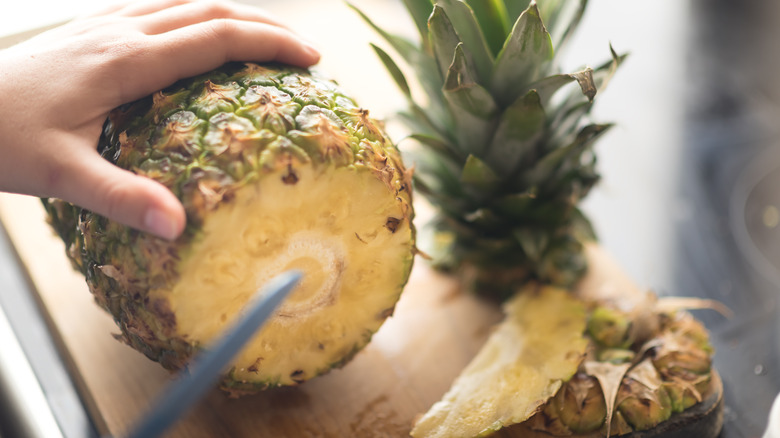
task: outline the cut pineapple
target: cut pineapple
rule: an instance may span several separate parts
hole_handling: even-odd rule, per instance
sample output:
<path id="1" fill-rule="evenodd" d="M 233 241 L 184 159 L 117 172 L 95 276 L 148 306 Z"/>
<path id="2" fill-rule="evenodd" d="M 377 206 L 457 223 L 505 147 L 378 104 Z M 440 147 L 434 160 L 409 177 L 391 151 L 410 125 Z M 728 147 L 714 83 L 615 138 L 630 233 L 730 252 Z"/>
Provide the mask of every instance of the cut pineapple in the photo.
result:
<path id="1" fill-rule="evenodd" d="M 345 363 L 367 342 L 393 310 L 409 275 L 415 250 L 409 173 L 405 170 L 396 149 L 373 120 L 332 82 L 303 70 L 270 65 L 229 64 L 200 77 L 182 81 L 167 89 L 111 112 L 98 148 L 104 157 L 118 166 L 160 181 L 180 198 L 188 215 L 187 229 L 176 242 L 168 242 L 54 199 L 45 201 L 52 225 L 65 242 L 74 267 L 82 271 L 98 304 L 111 312 L 122 332 L 119 338 L 171 370 L 186 367 L 192 355 L 218 337 L 258 289 L 274 276 L 290 268 L 304 271 L 304 280 L 236 360 L 222 387 L 236 394 L 273 386 L 297 384 Z"/>
<path id="2" fill-rule="evenodd" d="M 178 321 L 176 333 L 183 338 L 207 342 L 220 334 L 232 316 L 239 312 L 259 287 L 284 270 L 296 268 L 305 272 L 303 281 L 236 361 L 233 376 L 236 380 L 264 381 L 287 385 L 305 380 L 326 370 L 366 343 L 391 312 L 400 292 L 397 278 L 403 278 L 410 264 L 410 228 L 390 230 L 386 223 L 404 215 L 394 199 L 383 195 L 388 189 L 369 174 L 343 168 L 330 172 L 318 172 L 307 166 L 297 172 L 298 182 L 294 185 L 285 184 L 279 175 L 238 191 L 234 200 L 211 215 L 203 227 L 203 238 L 194 243 L 190 256 L 181 262 L 181 280 L 168 289 L 157 289 L 150 292 L 151 299 L 167 300 Z M 347 197 L 335 187 L 361 187 L 359 192 Z M 231 230 L 235 237 L 226 240 L 224 230 Z"/>
<path id="3" fill-rule="evenodd" d="M 585 306 L 564 290 L 551 287 L 532 287 L 506 303 L 506 320 L 501 323 L 478 354 L 456 380 L 449 392 L 416 423 L 412 431 L 413 437 L 474 437 L 487 435 L 506 426 L 524 421 L 533 415 L 576 371 L 586 352 L 587 341 L 583 334 L 586 324 Z"/>

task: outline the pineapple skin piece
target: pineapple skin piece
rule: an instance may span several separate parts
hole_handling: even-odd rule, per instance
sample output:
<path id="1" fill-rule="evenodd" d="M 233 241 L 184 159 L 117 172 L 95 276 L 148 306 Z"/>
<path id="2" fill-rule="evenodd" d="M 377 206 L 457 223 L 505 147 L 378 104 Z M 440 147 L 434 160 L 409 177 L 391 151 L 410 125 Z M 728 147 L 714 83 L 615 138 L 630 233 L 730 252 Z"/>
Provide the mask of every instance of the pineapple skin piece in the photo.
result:
<path id="1" fill-rule="evenodd" d="M 413 437 L 484 437 L 506 428 L 506 436 L 606 438 L 620 436 L 647 436 L 681 427 L 706 431 L 703 436 L 716 436 L 723 424 L 717 375 L 712 367 L 712 350 L 705 327 L 680 307 L 675 298 L 657 299 L 651 294 L 631 312 L 609 309 L 610 320 L 624 319 L 630 324 L 602 324 L 608 303 L 585 300 L 566 290 L 548 286 L 533 286 L 524 290 L 505 304 L 505 318 L 475 357 L 454 381 L 449 391 L 415 423 L 412 433 Z M 626 336 L 603 337 L 595 333 L 613 328 Z"/>
<path id="2" fill-rule="evenodd" d="M 567 290 L 549 286 L 529 286 L 505 303 L 505 319 L 496 329 L 483 347 L 455 380 L 449 391 L 413 424 L 412 435 L 417 438 L 458 437 L 465 438 L 489 436 L 504 428 L 509 436 L 594 438 L 624 436 L 655 436 L 653 431 L 673 430 L 682 426 L 698 431 L 690 422 L 697 417 L 707 437 L 716 436 L 722 425 L 722 411 L 716 373 L 712 367 L 712 350 L 705 327 L 684 310 L 660 310 L 665 307 L 674 309 L 674 299 L 657 299 L 649 292 L 647 300 L 632 312 L 615 311 L 612 315 L 630 321 L 629 325 L 615 324 L 630 339 L 627 347 L 618 336 L 616 342 L 603 343 L 595 339 L 611 339 L 593 332 L 606 330 L 606 325 L 594 322 L 606 313 L 598 311 L 608 304 L 584 300 Z M 686 421 L 679 418 L 693 411 Z"/>
<path id="3" fill-rule="evenodd" d="M 411 433 L 413 437 L 439 438 L 474 437 L 488 436 L 500 429 L 526 420 L 541 408 L 576 372 L 586 353 L 587 340 L 583 335 L 586 325 L 585 306 L 564 289 L 547 286 L 529 286 L 526 290 L 505 303 L 506 318 L 491 335 L 485 345 L 454 382 L 450 390 L 416 422 Z"/>
<path id="4" fill-rule="evenodd" d="M 602 342 L 606 338 L 594 336 L 593 319 L 603 319 L 605 303 L 589 303 L 588 353 L 578 373 L 599 383 L 592 385 L 597 390 L 589 403 L 599 409 L 589 408 L 583 402 L 585 393 L 574 386 L 572 381 L 566 383 L 552 400 L 517 429 L 534 437 L 537 431 L 547 436 L 565 436 L 589 438 L 624 436 L 645 432 L 654 437 L 652 431 L 669 427 L 667 421 L 688 425 L 676 418 L 697 407 L 701 408 L 692 415 L 705 425 L 701 413 L 707 412 L 706 426 L 713 429 L 715 434 L 719 433 L 718 417 L 709 415 L 720 408 L 712 405 L 714 397 L 719 397 L 718 378 L 712 366 L 713 348 L 709 342 L 709 335 L 703 324 L 686 311 L 672 307 L 667 310 L 660 310 L 667 303 L 676 299 L 658 299 L 648 292 L 648 299 L 639 307 L 630 312 L 609 309 L 612 315 L 628 321 L 630 329 L 623 330 L 629 341 L 625 347 L 612 342 Z M 571 400 L 563 401 L 567 396 L 567 391 L 576 394 Z M 603 325 L 595 330 L 605 330 Z"/>
<path id="5" fill-rule="evenodd" d="M 118 166 L 162 183 L 180 199 L 187 213 L 187 226 L 181 238 L 171 242 L 143 233 L 57 199 L 43 199 L 51 224 L 64 243 L 73 266 L 83 274 L 98 305 L 110 312 L 122 332 L 115 337 L 171 370 L 185 369 L 193 355 L 218 336 L 263 284 L 286 269 L 302 269 L 305 279 L 239 355 L 222 382 L 222 388 L 236 395 L 278 386 L 298 384 L 348 362 L 367 342 L 393 310 L 410 273 L 415 253 L 411 183 L 398 152 L 377 123 L 333 82 L 308 71 L 284 66 L 229 63 L 209 73 L 181 81 L 160 92 L 111 111 L 97 149 L 102 156 Z"/>

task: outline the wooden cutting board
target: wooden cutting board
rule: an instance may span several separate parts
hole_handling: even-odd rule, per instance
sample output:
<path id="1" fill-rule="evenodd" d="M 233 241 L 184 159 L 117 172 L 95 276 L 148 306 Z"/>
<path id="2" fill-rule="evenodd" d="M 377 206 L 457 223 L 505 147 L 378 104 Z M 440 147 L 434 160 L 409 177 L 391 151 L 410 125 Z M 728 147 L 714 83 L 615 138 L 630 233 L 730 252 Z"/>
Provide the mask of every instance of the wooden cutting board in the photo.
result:
<path id="1" fill-rule="evenodd" d="M 216 389 L 171 431 L 170 437 L 388 437 L 407 436 L 416 415 L 424 412 L 446 392 L 455 377 L 476 353 L 502 315 L 498 307 L 460 292 L 455 281 L 431 270 L 424 261 L 418 259 L 409 282 L 394 314 L 377 333 L 370 344 L 343 368 L 295 387 L 271 390 L 257 395 L 231 399 Z M 121 434 L 140 417 L 156 398 L 173 380 L 169 373 L 134 350 L 114 340 L 111 334 L 118 331 L 109 315 L 95 305 L 82 277 L 72 270 L 64 254 L 64 245 L 53 234 L 45 222 L 43 209 L 36 198 L 0 193 L 0 217 L 28 271 L 43 308 L 76 382 L 101 433 Z M 589 251 L 592 266 L 590 274 L 582 281 L 583 290 L 603 296 L 622 296 L 627 289 L 635 289 L 631 282 L 598 246 L 590 246 Z"/>
<path id="2" fill-rule="evenodd" d="M 268 391 L 255 396 L 232 399 L 215 390 L 183 421 L 172 430 L 171 437 L 362 437 L 407 436 L 415 415 L 423 412 L 447 390 L 453 379 L 474 355 L 501 316 L 497 307 L 460 293 L 455 282 L 430 270 L 423 261 L 418 260 L 406 290 L 394 314 L 374 337 L 370 345 L 345 367 L 297 387 Z M 82 277 L 72 270 L 64 254 L 64 246 L 53 234 L 45 222 L 43 209 L 36 198 L 2 194 L 0 198 L 0 217 L 29 274 L 51 327 L 101 433 L 119 434 L 136 421 L 173 379 L 169 373 L 134 350 L 114 340 L 111 334 L 118 331 L 109 315 L 95 305 Z"/>

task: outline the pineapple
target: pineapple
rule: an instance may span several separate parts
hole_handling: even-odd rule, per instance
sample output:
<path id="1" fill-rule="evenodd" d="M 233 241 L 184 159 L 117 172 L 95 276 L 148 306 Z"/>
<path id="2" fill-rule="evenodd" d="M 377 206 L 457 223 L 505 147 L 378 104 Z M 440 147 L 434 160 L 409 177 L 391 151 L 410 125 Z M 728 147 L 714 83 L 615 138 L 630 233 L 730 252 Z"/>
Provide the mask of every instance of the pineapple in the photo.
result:
<path id="1" fill-rule="evenodd" d="M 418 79 L 411 86 L 399 64 L 381 47 L 372 46 L 409 102 L 409 110 L 399 114 L 419 147 L 410 151 L 416 164 L 415 185 L 437 209 L 437 216 L 420 231 L 419 248 L 432 257 L 437 267 L 458 273 L 471 289 L 503 300 L 529 279 L 569 287 L 586 271 L 581 242 L 594 238 L 592 227 L 576 205 L 599 179 L 592 150 L 595 141 L 612 125 L 588 123 L 587 118 L 597 91 L 603 89 L 623 57 L 612 52 L 612 60 L 594 69 L 562 73 L 555 56 L 576 28 L 587 2 L 558 0 L 516 1 L 404 0 L 422 38 L 418 45 L 403 37 L 387 33 L 358 11 L 414 72 Z"/>
<path id="2" fill-rule="evenodd" d="M 456 379 L 448 393 L 417 421 L 412 431 L 413 437 L 469 437 L 486 436 L 506 427 L 509 435 L 527 437 L 610 437 L 677 427 L 679 422 L 688 425 L 700 421 L 711 432 L 702 432 L 702 428 L 689 430 L 679 436 L 714 437 L 722 424 L 721 397 L 718 378 L 711 366 L 712 349 L 705 328 L 672 299 L 657 299 L 650 293 L 631 311 L 619 309 L 607 302 L 584 300 L 567 290 L 551 286 L 530 285 L 503 305 L 506 317 L 473 360 Z M 698 405 L 698 409 L 687 416 L 672 417 Z"/>
<path id="3" fill-rule="evenodd" d="M 193 355 L 215 340 L 259 288 L 280 272 L 294 268 L 305 272 L 301 284 L 235 360 L 221 387 L 235 395 L 272 387 L 298 384 L 347 362 L 391 314 L 410 273 L 415 251 L 410 173 L 405 170 L 397 150 L 374 120 L 334 83 L 308 71 L 281 66 L 231 63 L 204 75 L 179 82 L 165 90 L 112 111 L 97 148 L 103 157 L 119 166 L 163 183 L 182 201 L 188 216 L 184 234 L 172 243 L 132 229 L 57 199 L 44 200 L 51 224 L 64 241 L 72 264 L 84 274 L 96 302 L 110 313 L 122 332 L 116 337 L 172 371 L 185 368 Z"/>

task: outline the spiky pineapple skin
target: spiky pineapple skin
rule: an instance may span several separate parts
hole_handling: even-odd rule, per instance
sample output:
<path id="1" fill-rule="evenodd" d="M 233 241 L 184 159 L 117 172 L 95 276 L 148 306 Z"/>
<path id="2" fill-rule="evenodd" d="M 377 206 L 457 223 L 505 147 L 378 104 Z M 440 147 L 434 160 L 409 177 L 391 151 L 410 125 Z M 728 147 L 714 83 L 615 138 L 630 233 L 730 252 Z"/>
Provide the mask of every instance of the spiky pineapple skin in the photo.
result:
<path id="1" fill-rule="evenodd" d="M 284 184 L 296 184 L 299 170 L 307 166 L 325 173 L 337 168 L 371 175 L 386 187 L 404 215 L 386 227 L 392 232 L 404 227 L 411 237 L 409 247 L 396 288 L 396 301 L 409 276 L 414 253 L 414 231 L 410 174 L 406 171 L 396 148 L 386 136 L 380 126 L 333 82 L 306 70 L 286 66 L 230 63 L 206 74 L 181 81 L 153 95 L 114 109 L 106 122 L 97 150 L 104 158 L 118 166 L 162 183 L 181 200 L 187 215 L 187 225 L 181 237 L 171 242 L 133 229 L 58 199 L 43 199 L 52 226 L 65 243 L 69 260 L 84 276 L 97 304 L 109 312 L 122 332 L 114 336 L 171 371 L 185 368 L 194 354 L 204 346 L 197 341 L 183 338 L 177 331 L 177 318 L 166 299 L 152 296 L 151 291 L 169 288 L 178 281 L 180 264 L 202 236 L 202 226 L 213 212 L 231 203 L 237 191 L 271 177 L 281 178 Z M 276 381 L 247 381 L 233 378 L 231 371 L 221 385 L 231 393 L 247 393 L 286 383 Z M 348 362 L 371 338 L 370 330 L 342 358 L 319 369 L 318 374 Z M 378 316 L 382 321 L 392 313 L 392 308 Z"/>
<path id="2" fill-rule="evenodd" d="M 620 380 L 617 394 L 614 413 L 609 431 L 605 422 L 605 394 L 599 389 L 596 400 L 601 409 L 586 412 L 584 403 L 570 403 L 564 406 L 560 402 L 568 390 L 572 391 L 574 380 L 565 383 L 559 393 L 521 427 L 551 436 L 595 437 L 618 436 L 631 436 L 636 432 L 646 431 L 661 425 L 675 415 L 685 412 L 709 396 L 713 377 L 712 358 L 714 351 L 709 341 L 709 335 L 703 324 L 684 311 L 651 313 L 658 324 L 644 339 L 630 336 L 625 323 L 634 324 L 626 314 L 597 303 L 591 303 L 587 336 L 591 345 L 581 374 L 595 380 L 586 370 L 590 361 L 617 367 L 630 364 L 630 368 Z M 615 329 L 626 334 L 627 340 L 615 336 Z M 581 429 L 582 422 L 591 422 L 589 427 Z M 613 354 L 616 350 L 627 353 L 623 355 Z"/>

